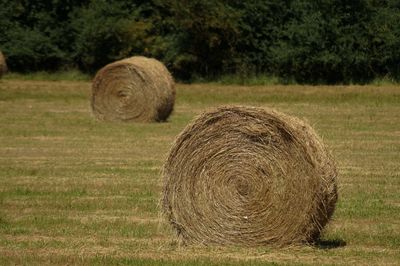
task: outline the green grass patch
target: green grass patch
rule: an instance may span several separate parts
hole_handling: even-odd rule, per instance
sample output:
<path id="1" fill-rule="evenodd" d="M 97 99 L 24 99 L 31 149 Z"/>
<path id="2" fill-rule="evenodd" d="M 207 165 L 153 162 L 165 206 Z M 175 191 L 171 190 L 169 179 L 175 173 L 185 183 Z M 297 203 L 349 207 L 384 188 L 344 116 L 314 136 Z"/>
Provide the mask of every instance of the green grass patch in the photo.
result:
<path id="1" fill-rule="evenodd" d="M 66 70 L 64 71 L 51 72 L 45 71 L 41 71 L 29 73 L 18 73 L 14 72 L 8 73 L 4 76 L 4 79 L 13 80 L 34 80 L 39 81 L 37 80 L 44 81 L 88 81 L 91 79 L 91 75 L 85 74 L 78 70 Z"/>

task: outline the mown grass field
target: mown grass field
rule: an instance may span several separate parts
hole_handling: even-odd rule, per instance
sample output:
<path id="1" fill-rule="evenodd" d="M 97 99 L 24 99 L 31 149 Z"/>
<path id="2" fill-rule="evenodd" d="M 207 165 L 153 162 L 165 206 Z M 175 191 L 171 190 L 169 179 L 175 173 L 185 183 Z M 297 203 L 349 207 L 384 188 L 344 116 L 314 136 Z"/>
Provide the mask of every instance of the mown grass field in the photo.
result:
<path id="1" fill-rule="evenodd" d="M 240 265 L 293 264 L 400 265 L 400 86 L 337 86 L 333 87 L 301 86 L 224 86 L 208 84 L 178 85 L 175 111 L 167 123 L 153 124 L 129 124 L 96 122 L 90 114 L 89 100 L 91 87 L 89 82 L 2 80 L 0 87 L 0 265 L 19 264 L 33 265 L 76 264 L 181 265 Z M 308 120 L 330 147 L 338 163 L 339 173 L 340 198 L 333 220 L 326 229 L 321 243 L 317 246 L 299 246 L 280 249 L 269 247 L 252 248 L 226 247 L 183 247 L 178 245 L 167 225 L 160 221 L 158 203 L 162 188 L 160 174 L 163 161 L 175 137 L 195 115 L 210 107 L 225 104 L 235 104 L 272 107 Z"/>

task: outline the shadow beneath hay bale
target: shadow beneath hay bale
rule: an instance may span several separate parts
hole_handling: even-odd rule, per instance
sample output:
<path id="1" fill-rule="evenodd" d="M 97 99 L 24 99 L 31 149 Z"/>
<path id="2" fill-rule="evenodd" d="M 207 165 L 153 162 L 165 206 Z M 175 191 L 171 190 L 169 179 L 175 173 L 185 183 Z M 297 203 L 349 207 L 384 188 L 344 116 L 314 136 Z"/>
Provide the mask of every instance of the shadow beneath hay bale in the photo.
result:
<path id="1" fill-rule="evenodd" d="M 168 119 L 166 120 L 157 120 L 155 121 L 161 124 L 166 123 L 170 123 L 172 122 Z"/>
<path id="2" fill-rule="evenodd" d="M 332 239 L 330 240 L 319 240 L 315 243 L 315 247 L 321 249 L 331 249 L 343 247 L 347 245 L 346 241 L 345 241 L 342 239 Z"/>

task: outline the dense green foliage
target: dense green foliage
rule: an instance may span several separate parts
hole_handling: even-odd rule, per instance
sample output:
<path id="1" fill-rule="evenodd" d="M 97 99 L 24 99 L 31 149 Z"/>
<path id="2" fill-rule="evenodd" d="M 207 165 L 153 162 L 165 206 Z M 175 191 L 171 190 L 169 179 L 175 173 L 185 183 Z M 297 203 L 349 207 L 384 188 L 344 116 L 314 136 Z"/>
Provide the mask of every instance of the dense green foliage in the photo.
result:
<path id="1" fill-rule="evenodd" d="M 177 78 L 188 80 L 194 77 L 215 78 L 225 75 L 253 76 L 263 74 L 277 76 L 283 80 L 293 79 L 302 83 L 330 83 L 367 82 L 380 76 L 400 80 L 400 0 L 319 0 L 315 1 L 297 0 L 251 0 L 247 1 L 229 0 L 133 0 L 108 1 L 102 0 L 43 0 L 39 1 L 19 0 L 0 0 L 0 48 L 6 56 L 11 70 L 20 72 L 44 70 L 56 70 L 77 67 L 86 72 L 93 73 L 109 62 L 133 55 L 142 55 L 154 57 L 164 61 Z"/>

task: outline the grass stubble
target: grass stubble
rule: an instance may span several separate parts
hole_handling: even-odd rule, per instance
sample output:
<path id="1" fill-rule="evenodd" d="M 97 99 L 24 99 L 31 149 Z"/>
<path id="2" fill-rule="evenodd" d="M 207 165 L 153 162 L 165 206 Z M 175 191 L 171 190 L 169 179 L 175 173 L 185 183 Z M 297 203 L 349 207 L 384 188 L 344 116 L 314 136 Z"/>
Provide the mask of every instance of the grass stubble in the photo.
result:
<path id="1" fill-rule="evenodd" d="M 85 81 L 24 81 L 8 79 L 0 82 L 0 264 L 117 264 L 140 265 L 263 265 L 267 263 L 290 264 L 400 264 L 400 103 L 400 86 L 384 86 L 236 86 L 204 84 L 198 85 L 178 85 L 175 111 L 168 122 L 159 124 L 99 123 L 90 115 L 90 83 Z M 339 199 L 333 219 L 328 225 L 318 246 L 292 246 L 280 249 L 269 247 L 256 248 L 179 246 L 169 226 L 160 219 L 158 206 L 162 188 L 161 167 L 174 138 L 195 115 L 210 107 L 228 104 L 239 104 L 274 108 L 307 120 L 316 130 L 333 152 L 339 171 Z"/>

